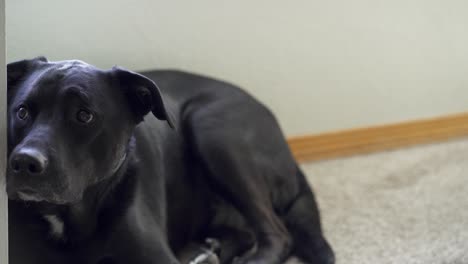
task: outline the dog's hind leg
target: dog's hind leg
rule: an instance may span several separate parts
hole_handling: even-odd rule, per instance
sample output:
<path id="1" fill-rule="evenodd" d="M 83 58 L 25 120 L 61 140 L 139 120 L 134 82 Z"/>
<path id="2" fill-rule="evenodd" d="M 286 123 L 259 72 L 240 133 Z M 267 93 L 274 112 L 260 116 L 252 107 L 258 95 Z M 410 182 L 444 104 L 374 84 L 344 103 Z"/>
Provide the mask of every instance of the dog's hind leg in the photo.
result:
<path id="1" fill-rule="evenodd" d="M 245 142 L 236 135 L 223 132 L 216 129 L 204 129 L 192 133 L 195 137 L 194 142 L 200 159 L 206 168 L 207 172 L 206 179 L 215 191 L 228 202 L 233 204 L 236 208 L 246 219 L 248 224 L 254 233 L 257 244 L 257 250 L 250 256 L 241 260 L 245 263 L 253 263 L 276 264 L 282 263 L 290 254 L 291 246 L 291 237 L 282 221 L 275 212 L 271 198 L 271 191 L 265 179 L 267 173 L 257 161 L 258 157 L 257 153 L 252 150 L 256 143 Z M 196 124 L 201 126 L 202 120 Z M 229 129 L 226 125 L 223 129 Z"/>
<path id="2" fill-rule="evenodd" d="M 220 263 L 224 264 L 231 263 L 236 258 L 244 255 L 253 249 L 255 245 L 255 239 L 252 233 L 245 230 L 241 230 L 233 228 L 225 227 L 227 228 L 219 228 L 213 231 L 220 244 L 220 250 L 219 255 Z"/>
<path id="3" fill-rule="evenodd" d="M 214 173 L 209 176 L 220 193 L 223 193 L 226 200 L 232 202 L 236 208 L 240 211 L 253 231 L 255 240 L 257 244 L 257 250 L 246 258 L 242 258 L 242 263 L 253 263 L 276 264 L 282 263 L 290 254 L 291 246 L 291 238 L 289 233 L 284 224 L 274 210 L 267 191 L 263 190 L 262 182 L 257 182 L 248 177 L 255 173 L 260 173 L 248 165 L 236 164 L 234 160 L 232 165 L 229 161 L 225 160 L 221 162 L 225 157 L 218 154 L 220 163 L 214 162 L 209 165 Z"/>
<path id="4" fill-rule="evenodd" d="M 331 264 L 335 263 L 334 253 L 322 234 L 319 212 L 314 196 L 303 175 L 298 167 L 298 177 L 303 184 L 302 190 L 289 207 L 285 217 L 286 224 L 293 237 L 294 242 L 293 253 L 307 263 L 314 264 Z"/>

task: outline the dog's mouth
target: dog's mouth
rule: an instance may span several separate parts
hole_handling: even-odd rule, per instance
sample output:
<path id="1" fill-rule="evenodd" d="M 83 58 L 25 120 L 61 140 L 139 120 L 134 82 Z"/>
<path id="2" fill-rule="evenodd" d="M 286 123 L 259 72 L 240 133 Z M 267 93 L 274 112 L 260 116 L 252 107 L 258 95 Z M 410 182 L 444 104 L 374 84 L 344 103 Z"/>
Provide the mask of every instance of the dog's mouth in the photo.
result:
<path id="1" fill-rule="evenodd" d="M 30 189 L 25 189 L 23 190 L 17 191 L 17 195 L 18 200 L 24 201 L 41 202 L 46 200 L 34 191 Z"/>
<path id="2" fill-rule="evenodd" d="M 61 205 L 66 204 L 71 202 L 69 201 L 60 197 L 56 195 L 50 194 L 46 195 L 43 193 L 39 191 L 35 190 L 31 188 L 22 188 L 14 191 L 10 190 L 7 189 L 8 198 L 12 200 L 25 202 L 40 203 L 46 203 L 58 205 Z"/>
<path id="3" fill-rule="evenodd" d="M 58 205 L 68 204 L 74 202 L 76 197 L 72 195 L 72 193 L 64 187 L 60 187 L 56 182 L 49 182 L 42 178 L 32 179 L 27 178 L 25 175 L 15 175 L 8 169 L 6 180 L 6 188 L 8 199 L 19 202 L 38 203 L 46 203 Z"/>

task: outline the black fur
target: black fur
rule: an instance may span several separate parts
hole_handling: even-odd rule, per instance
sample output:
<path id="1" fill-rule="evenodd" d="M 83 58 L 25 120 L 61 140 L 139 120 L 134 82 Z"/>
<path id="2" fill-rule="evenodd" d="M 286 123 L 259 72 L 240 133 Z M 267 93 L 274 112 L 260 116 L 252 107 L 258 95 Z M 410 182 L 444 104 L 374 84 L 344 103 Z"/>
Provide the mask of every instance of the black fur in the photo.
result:
<path id="1" fill-rule="evenodd" d="M 202 247 L 207 236 L 220 241 L 221 251 L 218 258 L 221 263 L 280 263 L 293 253 L 308 263 L 334 263 L 333 253 L 322 234 L 317 206 L 311 190 L 292 156 L 282 133 L 272 113 L 247 93 L 232 85 L 202 76 L 176 71 L 152 71 L 139 74 L 117 67 L 110 70 L 101 70 L 80 61 L 49 62 L 42 57 L 8 64 L 8 153 L 7 190 L 9 197 L 10 264 L 78 264 L 177 263 L 193 253 L 194 244 Z M 47 217 L 54 217 L 64 223 L 63 233 L 54 235 Z M 93 117 L 89 123 L 77 122 L 77 114 L 84 110 Z"/>

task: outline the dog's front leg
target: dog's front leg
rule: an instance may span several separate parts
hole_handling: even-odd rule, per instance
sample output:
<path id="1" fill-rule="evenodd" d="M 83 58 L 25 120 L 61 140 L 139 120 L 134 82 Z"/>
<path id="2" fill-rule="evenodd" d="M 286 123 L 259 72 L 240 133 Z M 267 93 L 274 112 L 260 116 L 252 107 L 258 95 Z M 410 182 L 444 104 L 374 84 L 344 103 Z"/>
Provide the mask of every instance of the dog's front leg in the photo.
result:
<path id="1" fill-rule="evenodd" d="M 137 241 L 121 241 L 122 244 L 117 247 L 110 253 L 100 258 L 95 264 L 126 264 L 130 263 L 147 264 L 181 264 L 174 256 L 170 250 L 166 246 L 162 246 L 155 243 L 152 244 L 148 241 L 139 241 L 135 243 Z"/>
<path id="2" fill-rule="evenodd" d="M 152 221 L 145 222 L 149 219 L 138 219 L 130 218 L 130 220 L 120 224 L 115 228 L 111 238 L 108 242 L 108 251 L 111 253 L 107 256 L 105 256 L 96 264 L 126 264 L 130 263 L 143 264 L 180 264 L 175 255 L 169 247 L 164 229 Z"/>

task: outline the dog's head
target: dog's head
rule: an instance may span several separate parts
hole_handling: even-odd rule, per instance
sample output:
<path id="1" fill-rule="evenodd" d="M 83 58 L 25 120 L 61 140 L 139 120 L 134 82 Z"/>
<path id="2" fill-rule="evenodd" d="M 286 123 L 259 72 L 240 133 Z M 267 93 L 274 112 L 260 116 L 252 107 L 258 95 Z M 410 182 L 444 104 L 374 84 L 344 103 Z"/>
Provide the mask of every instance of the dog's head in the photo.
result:
<path id="1" fill-rule="evenodd" d="M 50 62 L 42 57 L 15 62 L 8 64 L 8 153 L 7 190 L 9 198 L 30 201 L 38 201 L 56 204 L 66 204 L 80 201 L 87 188 L 113 175 L 125 159 L 128 143 L 135 127 L 151 111 L 158 119 L 165 120 L 173 127 L 173 122 L 167 112 L 160 91 L 154 82 L 139 74 L 117 67 L 110 70 L 102 70 L 80 61 L 70 61 Z"/>

